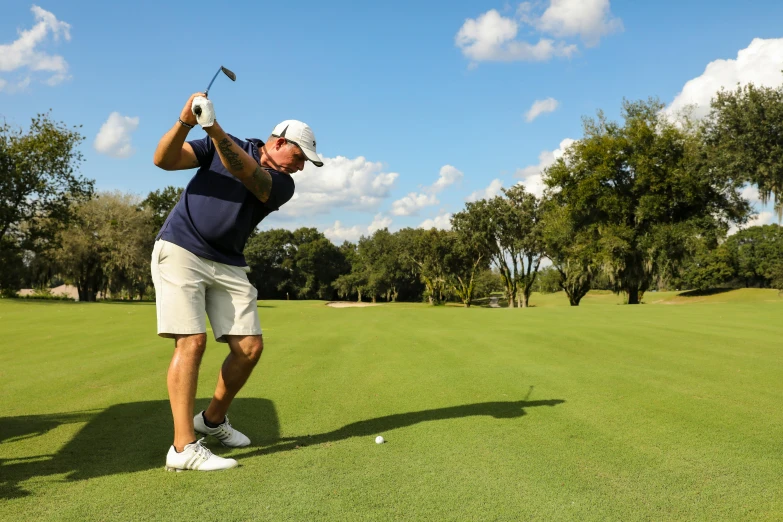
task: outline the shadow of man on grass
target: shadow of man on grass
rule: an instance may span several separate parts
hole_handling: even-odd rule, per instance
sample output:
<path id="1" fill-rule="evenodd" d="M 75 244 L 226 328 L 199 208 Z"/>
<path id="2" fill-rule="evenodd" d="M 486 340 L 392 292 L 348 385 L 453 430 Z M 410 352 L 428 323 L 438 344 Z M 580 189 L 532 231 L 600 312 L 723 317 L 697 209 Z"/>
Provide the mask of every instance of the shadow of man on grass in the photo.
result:
<path id="1" fill-rule="evenodd" d="M 544 406 L 553 406 L 566 402 L 560 399 L 551 400 L 486 402 L 390 415 L 351 423 L 332 431 L 320 434 L 291 437 L 282 437 L 271 446 L 257 450 L 254 454 L 268 454 L 291 450 L 303 446 L 335 442 L 355 437 L 373 436 L 393 430 L 424 422 L 462 418 L 476 416 L 489 416 L 499 419 L 510 419 L 525 416 L 525 408 Z"/>
<path id="2" fill-rule="evenodd" d="M 0 459 L 0 499 L 23 497 L 31 494 L 21 486 L 26 481 L 36 477 L 65 474 L 65 480 L 76 481 L 117 474 L 130 473 L 158 468 L 162 469 L 173 431 L 169 401 L 159 400 L 114 405 L 104 410 L 33 416 L 0 418 L 0 445 L 10 445 L 43 436 L 65 424 L 84 423 L 82 429 L 66 444 L 56 452 L 24 457 Z M 259 449 L 235 457 L 243 458 L 292 450 L 301 446 L 333 442 L 355 437 L 373 435 L 423 422 L 478 416 L 491 416 L 498 419 L 509 419 L 525 416 L 525 408 L 562 404 L 564 400 L 488 402 L 402 413 L 354 422 L 327 433 L 281 438 L 278 416 L 273 403 L 267 399 L 237 398 L 232 405 L 231 415 Z M 210 449 L 219 454 L 232 450 L 210 443 Z M 197 400 L 196 411 L 206 408 L 209 400 Z M 8 446 L 4 454 L 9 455 Z"/>

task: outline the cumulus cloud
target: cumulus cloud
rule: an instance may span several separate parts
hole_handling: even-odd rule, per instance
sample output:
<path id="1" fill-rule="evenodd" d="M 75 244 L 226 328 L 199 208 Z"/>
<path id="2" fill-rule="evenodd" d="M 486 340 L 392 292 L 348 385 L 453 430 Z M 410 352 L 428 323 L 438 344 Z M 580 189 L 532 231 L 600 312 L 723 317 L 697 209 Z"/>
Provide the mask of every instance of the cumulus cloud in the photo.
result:
<path id="1" fill-rule="evenodd" d="M 333 226 L 327 227 L 324 231 L 324 235 L 333 242 L 339 244 L 345 241 L 357 242 L 362 234 L 362 230 L 360 226 L 344 227 L 338 219 Z"/>
<path id="2" fill-rule="evenodd" d="M 139 122 L 139 117 L 133 117 L 123 116 L 118 112 L 112 112 L 105 123 L 101 127 L 94 141 L 94 147 L 99 153 L 118 158 L 128 158 L 136 152 L 131 143 L 132 137 L 132 133 L 138 128 Z"/>
<path id="3" fill-rule="evenodd" d="M 449 186 L 462 181 L 464 174 L 453 166 L 449 165 L 444 165 L 440 170 L 438 180 L 432 185 L 431 190 L 434 192 L 440 192 Z"/>
<path id="4" fill-rule="evenodd" d="M 550 97 L 543 100 L 536 100 L 526 114 L 526 121 L 531 122 L 533 121 L 542 114 L 555 111 L 559 105 L 559 102 L 555 99 Z"/>
<path id="5" fill-rule="evenodd" d="M 534 6 L 531 2 L 525 2 L 521 4 L 518 11 L 523 19 L 542 32 L 561 38 L 577 36 L 584 42 L 587 47 L 597 46 L 602 36 L 624 30 L 622 22 L 619 18 L 614 18 L 610 10 L 610 0 L 551 0 L 550 5 L 540 17 L 533 16 Z"/>
<path id="6" fill-rule="evenodd" d="M 282 216 L 309 216 L 328 213 L 333 210 L 342 209 L 365 211 L 373 211 L 387 198 L 399 174 L 385 172 L 382 163 L 371 162 L 362 157 L 351 159 L 340 156 L 333 158 L 324 158 L 324 167 L 318 168 L 308 162 L 303 171 L 295 175 L 297 190 L 291 201 L 280 210 Z"/>
<path id="7" fill-rule="evenodd" d="M 609 0 L 538 0 L 534 2 L 524 2 L 519 5 L 515 17 L 504 17 L 494 8 L 473 19 L 467 18 L 455 37 L 455 44 L 471 62 L 472 67 L 483 61 L 547 61 L 555 57 L 569 58 L 578 51 L 578 46 L 565 40 L 569 38 L 579 38 L 588 48 L 598 44 L 602 36 L 623 30 L 622 21 L 611 14 Z M 539 34 L 535 43 L 518 38 L 520 25 Z"/>
<path id="8" fill-rule="evenodd" d="M 568 147 L 576 141 L 572 139 L 566 138 L 560 142 L 559 147 L 552 151 L 542 151 L 539 155 L 539 164 L 529 166 L 516 170 L 515 177 L 520 178 L 522 183 L 527 191 L 538 197 L 543 196 L 544 186 L 542 179 L 542 174 L 545 168 L 553 164 L 558 158 L 562 157 Z"/>
<path id="9" fill-rule="evenodd" d="M 434 194 L 417 193 L 412 192 L 398 200 L 393 202 L 391 213 L 396 216 L 412 216 L 417 215 L 420 210 L 428 206 L 437 205 L 439 202 Z"/>
<path id="10" fill-rule="evenodd" d="M 389 227 L 392 223 L 392 219 L 381 214 L 377 214 L 369 226 L 364 227 L 359 225 L 348 227 L 344 226 L 338 219 L 332 226 L 325 228 L 324 235 L 333 242 L 337 244 L 347 241 L 355 242 L 359 240 L 362 235 L 371 235 L 378 230 Z"/>
<path id="11" fill-rule="evenodd" d="M 518 24 L 515 20 L 501 16 L 499 12 L 493 9 L 481 15 L 475 19 L 467 19 L 455 37 L 455 44 L 461 49 L 464 56 L 470 59 L 475 63 L 485 61 L 546 61 L 554 57 L 569 57 L 577 51 L 577 46 L 542 38 L 534 44 L 516 39 L 519 28 Z"/>
<path id="12" fill-rule="evenodd" d="M 381 229 L 388 228 L 392 223 L 392 219 L 387 216 L 383 216 L 382 214 L 377 214 L 371 223 L 367 228 L 368 232 L 372 234 L 376 231 Z"/>
<path id="13" fill-rule="evenodd" d="M 494 179 L 487 188 L 473 192 L 466 199 L 467 202 L 474 202 L 483 199 L 490 199 L 500 194 L 503 185 L 501 179 Z"/>
<path id="14" fill-rule="evenodd" d="M 0 73 L 17 73 L 16 78 L 10 82 L 4 79 L 0 80 L 0 89 L 12 90 L 25 88 L 32 81 L 32 76 L 42 73 L 46 74 L 45 84 L 55 85 L 68 78 L 68 64 L 62 56 L 54 54 L 49 54 L 41 49 L 50 38 L 57 42 L 62 37 L 65 41 L 70 41 L 70 25 L 57 19 L 55 15 L 33 4 L 31 10 L 37 23 L 30 29 L 18 31 L 18 38 L 10 44 L 0 44 Z"/>
<path id="15" fill-rule="evenodd" d="M 747 223 L 739 227 L 733 225 L 726 234 L 730 236 L 741 230 L 743 230 L 755 226 L 761 226 L 775 223 L 775 214 L 771 211 L 763 211 L 756 214 L 751 218 L 749 219 Z"/>
<path id="16" fill-rule="evenodd" d="M 441 212 L 435 218 L 427 219 L 420 224 L 419 228 L 430 230 L 428 229 L 435 228 L 445 230 L 451 230 L 451 219 L 452 215 L 451 213 Z"/>
<path id="17" fill-rule="evenodd" d="M 741 192 L 741 196 L 748 201 L 753 205 L 761 202 L 760 194 L 757 187 L 752 185 L 746 185 Z"/>
<path id="18" fill-rule="evenodd" d="M 757 86 L 776 87 L 783 84 L 783 75 L 781 71 L 783 60 L 783 38 L 773 39 L 755 38 L 748 47 L 739 51 L 735 59 L 720 59 L 710 62 L 701 75 L 688 81 L 664 112 L 673 117 L 682 110 L 694 106 L 693 116 L 702 117 L 709 113 L 711 100 L 721 88 L 734 89 L 738 85 L 745 85 L 752 83 Z"/>

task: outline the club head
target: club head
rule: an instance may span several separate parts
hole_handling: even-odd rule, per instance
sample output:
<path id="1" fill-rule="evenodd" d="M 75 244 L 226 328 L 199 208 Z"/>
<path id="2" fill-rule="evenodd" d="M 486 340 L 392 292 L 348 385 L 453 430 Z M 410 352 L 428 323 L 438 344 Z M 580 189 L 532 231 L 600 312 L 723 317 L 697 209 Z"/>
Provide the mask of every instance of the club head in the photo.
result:
<path id="1" fill-rule="evenodd" d="M 234 72 L 222 66 L 215 74 L 209 84 L 207 88 L 204 92 L 206 98 L 208 95 L 208 93 L 213 83 L 221 71 L 230 79 L 233 81 L 236 81 L 236 76 Z"/>
<path id="2" fill-rule="evenodd" d="M 228 69 L 222 66 L 221 67 L 221 71 L 229 78 L 233 81 L 236 81 L 236 77 L 235 73 Z"/>

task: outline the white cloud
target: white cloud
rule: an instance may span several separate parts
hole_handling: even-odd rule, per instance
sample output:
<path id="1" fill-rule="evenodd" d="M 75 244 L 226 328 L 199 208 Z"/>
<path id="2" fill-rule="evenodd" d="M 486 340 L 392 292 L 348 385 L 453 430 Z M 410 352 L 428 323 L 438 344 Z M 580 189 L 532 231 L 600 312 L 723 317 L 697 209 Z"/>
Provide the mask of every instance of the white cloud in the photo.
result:
<path id="1" fill-rule="evenodd" d="M 39 48 L 46 43 L 50 34 L 56 42 L 62 36 L 65 41 L 70 41 L 70 25 L 57 19 L 55 15 L 33 4 L 31 9 L 37 22 L 31 29 L 19 31 L 17 40 L 9 44 L 0 44 L 0 71 L 4 73 L 18 71 L 25 77 L 20 81 L 13 83 L 14 89 L 21 89 L 31 82 L 30 74 L 40 72 L 52 73 L 44 82 L 50 85 L 54 85 L 68 78 L 68 65 L 63 56 L 48 54 Z M 7 80 L 1 80 L 0 89 L 10 86 Z"/>
<path id="2" fill-rule="evenodd" d="M 372 234 L 376 231 L 384 228 L 388 228 L 392 223 L 392 219 L 387 216 L 383 216 L 382 214 L 377 214 L 374 218 L 370 225 L 367 227 L 367 231 Z"/>
<path id="3" fill-rule="evenodd" d="M 741 192 L 741 196 L 748 201 L 753 205 L 761 202 L 760 194 L 757 187 L 752 185 L 746 185 Z"/>
<path id="4" fill-rule="evenodd" d="M 571 57 L 577 50 L 577 46 L 542 38 L 534 44 L 516 39 L 519 27 L 515 20 L 501 16 L 498 11 L 493 9 L 481 15 L 475 19 L 467 19 L 455 37 L 455 45 L 461 49 L 464 56 L 470 59 L 475 63 L 483 61 L 546 61 L 554 57 Z"/>
<path id="5" fill-rule="evenodd" d="M 329 239 L 336 244 L 340 244 L 345 241 L 357 242 L 362 235 L 371 235 L 378 230 L 389 227 L 392 223 L 392 219 L 381 214 L 377 214 L 370 225 L 366 227 L 355 225 L 351 227 L 345 227 L 339 220 L 335 221 L 334 225 L 326 228 L 323 234 Z"/>
<path id="6" fill-rule="evenodd" d="M 107 120 L 101 127 L 94 141 L 94 147 L 99 153 L 111 156 L 117 158 L 127 158 L 133 155 L 135 152 L 131 142 L 133 132 L 138 128 L 140 118 L 124 116 L 115 111 L 110 114 Z"/>
<path id="7" fill-rule="evenodd" d="M 526 114 L 526 122 L 533 122 L 539 115 L 555 111 L 559 105 L 559 102 L 555 99 L 550 97 L 543 100 L 536 100 Z"/>
<path id="8" fill-rule="evenodd" d="M 763 211 L 758 213 L 753 217 L 749 219 L 747 223 L 739 227 L 733 225 L 729 230 L 727 235 L 732 235 L 739 231 L 755 226 L 761 226 L 774 223 L 775 219 L 775 214 L 771 211 Z"/>
<path id="9" fill-rule="evenodd" d="M 419 210 L 428 206 L 437 205 L 439 202 L 434 194 L 415 193 L 413 192 L 394 202 L 393 201 L 391 213 L 396 216 L 410 216 L 417 215 Z"/>
<path id="10" fill-rule="evenodd" d="M 452 213 L 440 212 L 435 218 L 427 219 L 420 224 L 418 228 L 427 229 L 435 228 L 445 230 L 452 230 L 451 221 Z"/>
<path id="11" fill-rule="evenodd" d="M 324 235 L 333 242 L 338 244 L 347 241 L 356 242 L 362 236 L 362 230 L 360 226 L 344 227 L 338 219 L 332 227 L 327 227 L 324 231 Z"/>
<path id="12" fill-rule="evenodd" d="M 462 181 L 464 174 L 453 166 L 449 165 L 444 165 L 440 170 L 438 179 L 431 187 L 432 192 L 439 192 L 451 185 Z"/>
<path id="13" fill-rule="evenodd" d="M 494 179 L 487 188 L 471 193 L 466 199 L 467 202 L 474 202 L 483 199 L 490 199 L 500 194 L 502 187 L 502 181 L 499 179 Z"/>
<path id="14" fill-rule="evenodd" d="M 338 156 L 334 158 L 324 158 L 324 167 L 318 168 L 308 162 L 302 172 L 294 175 L 297 189 L 292 200 L 281 209 L 281 215 L 292 217 L 324 214 L 336 209 L 346 209 L 364 211 L 374 211 L 389 194 L 399 174 L 385 172 L 381 163 L 369 162 L 362 156 L 352 159 Z"/>
<path id="15" fill-rule="evenodd" d="M 623 30 L 623 25 L 621 20 L 612 16 L 609 0 L 551 0 L 550 5 L 539 18 L 529 17 L 533 7 L 528 1 L 522 4 L 519 11 L 528 22 L 542 32 L 561 38 L 573 36 L 579 36 L 588 48 L 597 46 L 602 36 Z"/>
<path id="16" fill-rule="evenodd" d="M 694 117 L 702 117 L 709 113 L 711 99 L 722 87 L 731 90 L 736 88 L 737 84 L 744 85 L 751 83 L 757 86 L 776 87 L 783 84 L 783 75 L 781 71 L 783 60 L 783 38 L 775 39 L 765 39 L 755 38 L 748 47 L 739 51 L 736 59 L 720 59 L 710 62 L 701 75 L 688 81 L 665 111 L 668 115 L 673 116 L 689 106 L 695 105 Z"/>
<path id="17" fill-rule="evenodd" d="M 539 164 L 528 166 L 517 170 L 515 176 L 521 179 L 526 191 L 538 197 L 543 196 L 544 187 L 542 176 L 543 170 L 554 163 L 558 158 L 562 157 L 565 151 L 575 140 L 567 138 L 560 142 L 559 147 L 553 151 L 542 151 L 539 155 Z"/>

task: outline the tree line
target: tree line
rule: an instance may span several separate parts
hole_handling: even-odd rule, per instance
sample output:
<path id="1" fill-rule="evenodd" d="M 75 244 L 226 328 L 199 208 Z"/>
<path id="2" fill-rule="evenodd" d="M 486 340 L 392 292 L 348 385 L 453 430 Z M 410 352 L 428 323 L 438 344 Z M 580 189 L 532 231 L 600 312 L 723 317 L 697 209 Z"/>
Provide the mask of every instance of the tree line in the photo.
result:
<path id="1" fill-rule="evenodd" d="M 698 121 L 685 112 L 672 119 L 658 100 L 624 101 L 620 121 L 611 121 L 602 113 L 583 120 L 583 135 L 541 174 L 545 189 L 540 199 L 518 184 L 496 196 L 469 203 L 451 217 L 451 230 L 405 228 L 395 232 L 383 229 L 337 247 L 315 228 L 255 231 L 244 250 L 260 299 L 341 299 L 472 303 L 495 294 L 509 307 L 528 307 L 532 291 L 563 291 L 571 305 L 577 305 L 590 289 L 601 288 L 624 294 L 629 304 L 637 304 L 649 289 L 705 289 L 726 284 L 783 288 L 783 233 L 778 225 L 751 227 L 728 236 L 730 228 L 747 223 L 753 210 L 741 192 L 749 185 L 757 186 L 762 202 L 774 201 L 780 217 L 783 171 L 777 152 L 783 149 L 783 88 L 760 88 L 751 85 L 717 93 L 708 116 Z M 81 300 L 95 300 L 99 295 L 139 299 L 152 296 L 149 259 L 155 235 L 183 189 L 171 187 L 149 193 L 146 198 L 117 192 L 95 193 L 94 182 L 77 174 L 82 158 L 77 148 L 83 139 L 78 130 L 52 120 L 48 113 L 35 117 L 27 131 L 2 125 L 0 134 L 0 293 L 9 297 L 22 287 L 45 288 L 64 281 L 76 285 Z"/>

